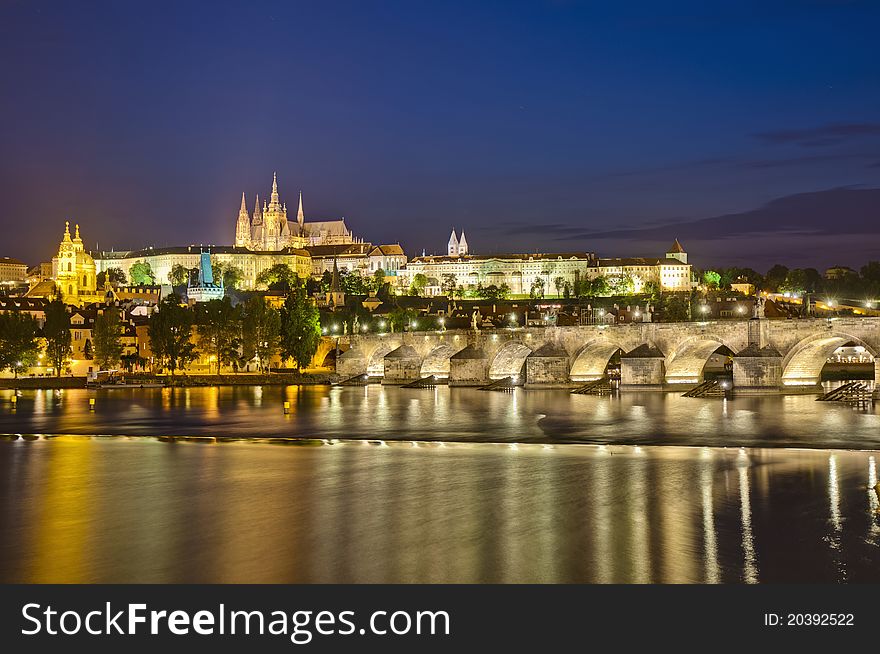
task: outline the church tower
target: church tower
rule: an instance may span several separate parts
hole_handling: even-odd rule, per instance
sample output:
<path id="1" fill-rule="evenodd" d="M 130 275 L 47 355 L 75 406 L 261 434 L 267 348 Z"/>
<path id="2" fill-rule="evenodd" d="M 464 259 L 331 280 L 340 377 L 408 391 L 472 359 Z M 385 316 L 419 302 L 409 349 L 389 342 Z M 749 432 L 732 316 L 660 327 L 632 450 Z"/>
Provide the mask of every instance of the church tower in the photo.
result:
<path id="1" fill-rule="evenodd" d="M 255 206 L 252 219 L 251 228 L 251 248 L 257 250 L 262 249 L 263 233 L 263 226 L 262 215 L 260 207 L 259 195 L 257 194 L 255 202 Z"/>
<path id="2" fill-rule="evenodd" d="M 458 248 L 458 252 L 459 256 L 464 256 L 468 255 L 468 246 L 465 235 L 464 230 L 462 230 L 461 237 L 459 240 Z"/>
<path id="3" fill-rule="evenodd" d="M 299 234 L 302 234 L 304 222 L 304 216 L 302 194 L 302 190 L 299 193 L 299 201 L 297 215 L 297 220 L 300 230 Z"/>
<path id="4" fill-rule="evenodd" d="M 89 301 L 98 301 L 96 290 L 96 266 L 94 260 L 84 249 L 83 243 L 79 233 L 79 225 L 75 225 L 75 237 L 71 239 L 69 228 L 69 222 L 66 222 L 64 235 L 59 247 L 58 253 L 53 259 L 53 278 L 57 287 L 66 303 L 79 305 Z"/>
<path id="5" fill-rule="evenodd" d="M 241 205 L 236 225 L 236 229 L 234 245 L 237 247 L 249 248 L 251 237 L 251 223 L 246 204 L 245 194 L 242 193 Z"/>
<path id="6" fill-rule="evenodd" d="M 675 259 L 686 265 L 687 263 L 687 254 L 677 238 L 676 238 L 673 244 L 666 253 L 666 259 Z"/>
<path id="7" fill-rule="evenodd" d="M 326 300 L 331 307 L 343 307 L 345 304 L 345 294 L 341 287 L 339 279 L 339 273 L 336 259 L 334 256 L 333 268 L 331 280 L 331 285 Z"/>
<path id="8" fill-rule="evenodd" d="M 286 244 L 283 237 L 285 233 L 290 234 L 287 224 L 287 213 L 286 208 L 280 201 L 277 182 L 277 174 L 273 174 L 273 181 L 269 204 L 264 206 L 263 215 L 263 250 L 276 251 L 282 249 Z"/>
<path id="9" fill-rule="evenodd" d="M 456 235 L 455 231 L 453 228 L 448 244 L 448 256 L 453 257 L 459 256 L 459 242 Z"/>

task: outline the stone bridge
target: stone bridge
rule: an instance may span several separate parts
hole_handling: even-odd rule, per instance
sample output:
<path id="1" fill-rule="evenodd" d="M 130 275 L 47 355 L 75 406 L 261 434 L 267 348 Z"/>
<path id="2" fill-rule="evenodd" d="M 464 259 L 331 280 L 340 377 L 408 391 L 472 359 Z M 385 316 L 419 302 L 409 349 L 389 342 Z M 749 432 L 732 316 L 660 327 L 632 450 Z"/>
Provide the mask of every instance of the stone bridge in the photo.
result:
<path id="1" fill-rule="evenodd" d="M 621 352 L 621 387 L 662 389 L 700 383 L 707 359 L 717 351 L 733 355 L 733 383 L 739 393 L 816 388 L 826 359 L 840 346 L 850 344 L 862 345 L 875 358 L 880 352 L 880 318 L 850 318 L 778 320 L 760 319 L 681 323 L 638 323 L 621 325 L 414 332 L 339 336 L 338 374 L 345 378 L 362 374 L 383 378 L 383 383 L 400 384 L 431 375 L 446 378 L 450 385 L 480 385 L 509 376 L 528 387 L 569 386 L 601 378 L 613 354 Z M 321 348 L 324 353 L 336 346 L 336 339 L 326 339 Z M 880 366 L 875 362 L 875 380 L 880 383 Z"/>

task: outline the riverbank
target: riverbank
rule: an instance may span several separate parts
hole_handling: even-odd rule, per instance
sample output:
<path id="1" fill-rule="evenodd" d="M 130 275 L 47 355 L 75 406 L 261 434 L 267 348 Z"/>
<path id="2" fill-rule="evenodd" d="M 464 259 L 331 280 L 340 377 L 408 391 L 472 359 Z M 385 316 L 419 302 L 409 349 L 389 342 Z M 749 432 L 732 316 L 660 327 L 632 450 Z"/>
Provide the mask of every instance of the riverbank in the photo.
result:
<path id="1" fill-rule="evenodd" d="M 157 383 L 175 387 L 246 386 L 288 385 L 328 385 L 335 379 L 334 373 L 328 371 L 299 373 L 293 372 L 284 372 L 264 374 L 243 373 L 235 374 L 184 374 L 175 376 L 140 374 L 126 375 L 126 382 L 134 385 L 150 383 Z M 0 379 L 0 389 L 27 389 L 31 390 L 46 389 L 86 389 L 86 377 L 70 376 L 68 377 L 26 377 Z"/>

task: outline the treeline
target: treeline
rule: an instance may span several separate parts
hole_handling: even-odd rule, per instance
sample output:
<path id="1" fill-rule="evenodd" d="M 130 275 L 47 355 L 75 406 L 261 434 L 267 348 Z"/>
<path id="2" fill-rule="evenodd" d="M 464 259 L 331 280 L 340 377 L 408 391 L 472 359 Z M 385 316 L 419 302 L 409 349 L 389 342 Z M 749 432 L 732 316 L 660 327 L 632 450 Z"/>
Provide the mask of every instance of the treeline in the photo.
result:
<path id="1" fill-rule="evenodd" d="M 299 370 L 308 365 L 317 349 L 321 334 L 319 310 L 309 298 L 304 284 L 294 283 L 280 310 L 270 307 L 263 296 L 254 295 L 235 307 L 229 297 L 187 307 L 175 293 L 165 297 L 148 319 L 149 343 L 158 367 L 174 374 L 202 355 L 206 356 L 219 373 L 225 364 L 237 371 L 255 359 L 261 371 L 268 373 L 272 359 L 292 360 Z M 56 376 L 60 376 L 72 353 L 70 312 L 62 300 L 54 300 L 46 305 L 43 329 L 31 315 L 13 312 L 0 314 L 0 370 L 9 369 L 15 376 L 45 359 L 54 369 Z M 92 328 L 91 356 L 101 370 L 119 367 L 123 360 L 125 326 L 117 307 L 107 306 L 98 315 Z"/>
<path id="2" fill-rule="evenodd" d="M 182 305 L 179 297 L 173 294 L 163 299 L 158 308 L 150 317 L 148 325 L 150 348 L 159 365 L 173 375 L 203 354 L 207 356 L 219 375 L 223 365 L 230 366 L 237 371 L 255 359 L 261 371 L 268 372 L 273 359 L 278 355 L 283 360 L 292 360 L 298 371 L 309 364 L 317 349 L 321 336 L 321 330 L 318 310 L 310 300 L 304 284 L 295 284 L 288 294 L 280 310 L 270 307 L 262 296 L 253 295 L 245 302 L 235 306 L 228 297 L 190 306 Z M 194 332 L 199 337 L 193 340 Z"/>
<path id="3" fill-rule="evenodd" d="M 702 273 L 702 279 L 707 288 L 729 289 L 731 284 L 743 281 L 753 284 L 757 289 L 772 292 L 790 293 L 800 295 L 806 293 L 853 299 L 880 298 L 880 261 L 870 261 L 857 271 L 839 267 L 840 275 L 834 279 L 825 278 L 816 268 L 796 268 L 792 269 L 780 264 L 774 265 L 763 275 L 750 268 L 732 267 L 715 271 L 709 270 Z"/>

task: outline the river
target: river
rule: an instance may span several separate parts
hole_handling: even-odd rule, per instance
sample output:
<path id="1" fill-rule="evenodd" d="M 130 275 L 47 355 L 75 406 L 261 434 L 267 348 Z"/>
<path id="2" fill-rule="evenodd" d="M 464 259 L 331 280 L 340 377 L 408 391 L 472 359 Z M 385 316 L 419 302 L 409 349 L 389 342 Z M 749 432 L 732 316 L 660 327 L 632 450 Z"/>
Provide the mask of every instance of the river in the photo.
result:
<path id="1" fill-rule="evenodd" d="M 473 389 L 414 390 L 373 387 L 239 387 L 86 391 L 22 391 L 13 410 L 9 391 L 0 391 L 0 433 L 12 434 L 0 442 L 0 582 L 671 582 L 880 581 L 880 519 L 876 492 L 880 424 L 876 412 L 816 402 L 814 396 L 779 396 L 726 400 L 682 398 L 670 393 L 626 393 L 618 397 L 577 396 L 558 391 L 481 392 Z M 169 442 L 163 435 L 202 437 Z"/>

